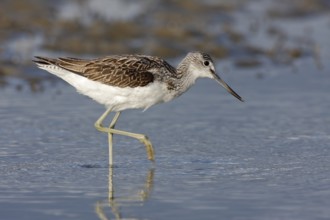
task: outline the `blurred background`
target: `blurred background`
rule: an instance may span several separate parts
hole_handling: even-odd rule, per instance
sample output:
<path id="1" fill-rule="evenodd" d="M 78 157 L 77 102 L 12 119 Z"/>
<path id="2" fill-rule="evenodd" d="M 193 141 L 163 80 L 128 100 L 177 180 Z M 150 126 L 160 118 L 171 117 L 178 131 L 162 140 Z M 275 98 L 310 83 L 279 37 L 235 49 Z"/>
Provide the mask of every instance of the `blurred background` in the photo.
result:
<path id="1" fill-rule="evenodd" d="M 113 0 L 73 0 L 67 1 L 23 0 L 0 0 L 0 219 L 108 219 L 104 216 L 129 219 L 251 219 L 255 220 L 274 219 L 302 220 L 319 219 L 330 219 L 330 146 L 330 0 Z M 117 124 L 120 129 L 148 134 L 154 145 L 156 153 L 156 165 L 146 160 L 144 148 L 138 141 L 115 135 L 114 153 L 115 169 L 108 170 L 107 135 L 96 131 L 93 124 L 105 108 L 77 93 L 73 87 L 45 71 L 38 69 L 32 61 L 36 55 L 53 57 L 62 56 L 92 58 L 115 54 L 139 53 L 162 57 L 175 67 L 188 51 L 203 51 L 213 56 L 218 74 L 247 102 L 240 103 L 211 80 L 201 80 L 183 96 L 168 103 L 154 107 L 143 113 L 139 111 L 125 111 Z M 139 195 L 138 201 L 126 200 L 118 205 L 108 200 L 108 190 L 115 186 L 115 198 Z"/>
<path id="2" fill-rule="evenodd" d="M 281 0 L 277 1 L 263 0 L 213 0 L 199 1 L 195 0 L 187 1 L 172 0 L 168 1 L 156 0 L 145 0 L 137 2 L 129 0 L 95 0 L 91 1 L 87 0 L 57 1 L 28 0 L 24 1 L 2 0 L 0 10 L 0 87 L 10 86 L 9 78 L 13 77 L 26 80 L 34 92 L 44 89 L 40 82 L 54 78 L 45 73 L 37 74 L 35 68 L 31 68 L 33 56 L 37 55 L 54 56 L 95 57 L 113 54 L 121 54 L 134 53 L 154 55 L 169 59 L 181 58 L 189 51 L 199 50 L 209 53 L 218 61 L 226 61 L 229 66 L 254 69 L 257 77 L 264 77 L 269 68 L 280 65 L 294 68 L 297 60 L 313 59 L 314 64 L 320 71 L 323 66 L 322 59 L 323 47 L 320 38 L 325 39 L 329 36 L 315 36 L 316 30 L 329 29 L 330 21 L 328 17 L 323 23 L 314 22 L 315 18 L 328 15 L 330 11 L 330 0 Z M 23 88 L 25 83 L 14 86 L 19 90 Z"/>

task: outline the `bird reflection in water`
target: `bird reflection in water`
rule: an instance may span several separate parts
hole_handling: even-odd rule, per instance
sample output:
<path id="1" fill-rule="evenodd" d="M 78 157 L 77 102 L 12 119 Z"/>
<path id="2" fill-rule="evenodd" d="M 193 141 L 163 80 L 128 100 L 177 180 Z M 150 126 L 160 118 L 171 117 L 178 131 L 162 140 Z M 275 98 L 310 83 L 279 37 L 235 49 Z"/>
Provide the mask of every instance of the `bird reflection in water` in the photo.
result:
<path id="1" fill-rule="evenodd" d="M 113 215 L 115 216 L 115 219 L 122 219 L 122 216 L 120 211 L 120 207 L 123 206 L 132 205 L 136 205 L 136 202 L 142 202 L 142 204 L 148 199 L 153 188 L 154 170 L 155 169 L 150 169 L 147 173 L 143 189 L 139 192 L 138 192 L 134 195 L 127 197 L 125 197 L 115 196 L 115 188 L 113 182 L 113 167 L 109 166 L 108 191 L 108 200 L 106 201 L 98 201 L 95 206 L 95 210 L 98 217 L 102 220 L 107 220 L 109 219 L 106 214 L 105 209 L 109 206 Z"/>

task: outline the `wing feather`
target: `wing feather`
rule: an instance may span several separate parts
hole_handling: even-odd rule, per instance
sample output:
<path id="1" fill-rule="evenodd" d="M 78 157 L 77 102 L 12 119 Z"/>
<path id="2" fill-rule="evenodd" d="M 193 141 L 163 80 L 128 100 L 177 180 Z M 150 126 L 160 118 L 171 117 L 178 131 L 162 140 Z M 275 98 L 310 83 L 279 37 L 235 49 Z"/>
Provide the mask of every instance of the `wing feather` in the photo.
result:
<path id="1" fill-rule="evenodd" d="M 91 80 L 103 83 L 108 85 L 120 87 L 124 87 L 128 86 L 133 88 L 147 85 L 155 80 L 155 69 L 172 67 L 169 70 L 174 72 L 174 68 L 161 59 L 156 57 L 152 57 L 140 55 L 124 55 L 122 56 L 108 56 L 103 58 L 87 60 L 89 59 L 80 59 L 67 57 L 63 59 L 63 57 L 55 59 L 43 57 L 37 57 L 36 63 L 44 65 L 54 65 L 74 73 L 85 77 Z"/>

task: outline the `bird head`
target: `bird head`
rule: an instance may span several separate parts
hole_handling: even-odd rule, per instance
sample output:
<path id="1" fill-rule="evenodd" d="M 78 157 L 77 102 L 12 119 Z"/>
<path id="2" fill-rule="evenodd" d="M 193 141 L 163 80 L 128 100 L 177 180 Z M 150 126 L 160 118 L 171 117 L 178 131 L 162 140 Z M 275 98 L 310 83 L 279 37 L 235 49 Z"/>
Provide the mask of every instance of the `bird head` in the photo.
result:
<path id="1" fill-rule="evenodd" d="M 244 101 L 227 83 L 221 79 L 221 77 L 217 74 L 216 73 L 215 67 L 212 59 L 209 54 L 198 52 L 192 52 L 187 55 L 187 57 L 190 57 L 191 61 L 190 69 L 197 79 L 198 78 L 209 78 L 213 79 L 217 82 L 228 91 L 228 92 L 239 100 L 243 102 Z"/>

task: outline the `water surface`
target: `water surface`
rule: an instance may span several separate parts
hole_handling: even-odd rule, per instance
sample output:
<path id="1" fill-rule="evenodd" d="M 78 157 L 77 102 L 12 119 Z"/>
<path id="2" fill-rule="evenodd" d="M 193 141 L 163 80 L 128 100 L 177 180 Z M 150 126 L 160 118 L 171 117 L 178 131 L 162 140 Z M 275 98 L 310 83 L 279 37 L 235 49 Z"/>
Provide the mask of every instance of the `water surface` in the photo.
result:
<path id="1" fill-rule="evenodd" d="M 208 7 L 201 9 L 188 4 L 180 5 L 177 14 L 185 8 L 189 8 L 188 15 L 196 18 L 205 17 L 205 26 L 193 20 L 191 24 L 169 23 L 183 29 L 185 34 L 169 37 L 170 25 L 159 35 L 155 34 L 148 38 L 138 34 L 129 37 L 131 44 L 121 44 L 132 52 L 143 46 L 143 50 L 153 54 L 170 56 L 174 64 L 179 63 L 179 58 L 149 45 L 172 45 L 175 52 L 184 55 L 181 51 L 201 49 L 195 44 L 201 42 L 207 46 L 202 48 L 221 58 L 221 53 L 209 49 L 224 46 L 231 48 L 223 60 L 215 59 L 217 70 L 226 82 L 245 99 L 245 103 L 239 102 L 215 82 L 208 80 L 199 80 L 194 87 L 181 97 L 169 103 L 153 107 L 144 112 L 138 111 L 125 111 L 119 120 L 117 128 L 147 134 L 154 145 L 156 153 L 156 164 L 149 162 L 143 145 L 137 141 L 126 137 L 115 136 L 114 149 L 115 168 L 108 169 L 107 135 L 96 131 L 93 124 L 105 109 L 91 100 L 77 93 L 68 84 L 45 80 L 49 75 L 31 65 L 26 66 L 16 60 L 17 56 L 30 61 L 33 55 L 75 54 L 92 55 L 81 48 L 67 42 L 71 49 L 59 47 L 56 43 L 63 35 L 67 41 L 72 33 L 76 36 L 78 32 L 53 32 L 59 36 L 46 47 L 44 34 L 11 38 L 1 55 L 0 82 L 0 219 L 174 219 L 291 219 L 330 219 L 330 213 L 330 151 L 330 97 L 329 56 L 329 19 L 323 1 L 313 1 L 313 10 L 292 7 L 290 13 L 271 6 L 270 1 L 250 1 L 245 4 L 241 3 L 231 9 Z M 123 15 L 122 20 L 143 19 L 142 28 L 152 24 L 152 30 L 163 25 L 168 10 L 176 7 L 161 5 L 164 10 L 155 21 L 140 14 L 148 7 L 143 4 L 133 7 L 131 3 L 130 13 Z M 74 19 L 69 13 L 80 8 L 78 3 L 60 6 L 59 19 Z M 236 32 L 224 31 L 216 25 L 230 23 Z M 196 26 L 203 29 L 209 38 L 192 31 Z M 101 0 L 91 10 L 102 14 Z M 63 22 L 56 26 L 59 30 L 72 24 Z M 83 22 L 87 26 L 94 15 L 89 14 Z M 240 41 L 228 43 L 227 34 Z M 206 16 L 208 10 L 212 10 L 211 17 Z M 55 42 L 57 51 L 49 45 Z M 177 44 L 186 41 L 181 38 L 187 39 L 187 45 Z M 20 26 L 15 26 L 17 32 L 22 31 Z M 208 6 L 216 3 L 207 1 Z"/>
<path id="2" fill-rule="evenodd" d="M 231 83 L 246 99 L 244 105 L 228 95 L 214 81 L 202 80 L 185 95 L 172 103 L 156 106 L 143 113 L 136 111 L 125 111 L 118 124 L 119 128 L 148 134 L 156 148 L 156 165 L 151 164 L 146 158 L 144 147 L 138 142 L 129 138 L 115 136 L 115 167 L 112 171 L 115 200 L 125 198 L 118 204 L 122 218 L 155 219 L 179 218 L 184 219 L 216 218 L 231 219 L 325 219 L 329 217 L 329 156 L 330 125 L 328 76 L 322 73 L 317 78 L 308 73 L 299 73 L 262 80 L 241 78 L 231 79 Z M 59 85 L 40 94 L 18 93 L 12 89 L 4 89 L 1 94 L 1 163 L 0 198 L 2 219 L 52 219 L 97 219 L 101 211 L 111 219 L 115 214 L 108 204 L 108 191 L 107 140 L 106 135 L 98 132 L 93 128 L 93 123 L 104 109 L 83 96 L 79 95 L 70 87 L 64 84 Z M 147 196 L 141 197 L 143 191 L 147 192 Z"/>

